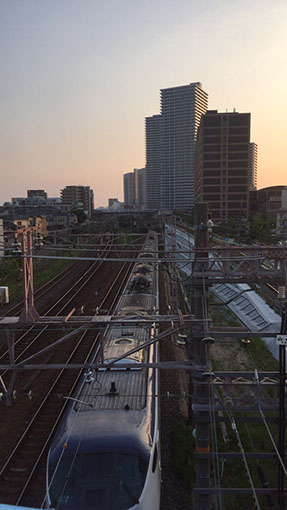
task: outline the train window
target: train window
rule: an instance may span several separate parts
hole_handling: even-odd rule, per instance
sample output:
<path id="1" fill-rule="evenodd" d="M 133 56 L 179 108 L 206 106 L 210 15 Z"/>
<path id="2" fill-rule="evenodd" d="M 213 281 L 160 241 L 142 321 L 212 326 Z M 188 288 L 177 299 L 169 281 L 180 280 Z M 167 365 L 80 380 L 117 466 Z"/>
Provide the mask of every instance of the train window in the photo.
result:
<path id="1" fill-rule="evenodd" d="M 62 458 L 59 464 L 51 465 L 49 472 L 50 479 L 53 479 L 50 490 L 51 503 L 53 507 L 61 509 L 66 509 L 68 510 L 76 508 L 77 497 L 76 482 L 79 476 L 81 463 L 80 456 L 68 456 Z"/>
<path id="2" fill-rule="evenodd" d="M 99 453 L 95 454 L 91 453 L 91 454 L 88 453 L 84 455 L 84 459 L 82 471 L 82 478 L 88 483 L 93 480 L 97 477 L 111 477 L 113 470 L 113 453 Z"/>
<path id="3" fill-rule="evenodd" d="M 139 457 L 133 455 L 119 454 L 116 458 L 115 470 L 116 480 L 117 506 L 118 510 L 124 510 L 138 503 L 144 485 L 147 469 L 147 461 Z"/>
<path id="4" fill-rule="evenodd" d="M 145 481 L 148 465 L 148 458 L 141 457 L 136 455 L 110 452 L 99 452 L 95 453 L 84 453 L 76 456 L 72 455 L 62 459 L 59 464 L 52 465 L 49 474 L 51 480 L 56 467 L 56 472 L 50 488 L 51 505 L 59 510 L 93 510 L 111 510 L 115 507 L 119 510 L 125 510 L 138 503 Z"/>
<path id="5" fill-rule="evenodd" d="M 109 492 L 102 488 L 97 489 L 92 489 L 84 490 L 81 495 L 80 502 L 80 508 L 87 510 L 104 510 L 110 508 L 110 504 L 108 500 L 109 496 Z"/>
<path id="6" fill-rule="evenodd" d="M 135 455 L 116 453 L 98 453 L 94 454 L 84 454 L 83 459 L 83 468 L 81 482 L 81 490 L 84 494 L 84 502 L 83 509 L 89 510 L 93 508 L 96 510 L 110 510 L 116 506 L 117 510 L 124 510 L 137 504 L 144 485 L 147 469 L 147 460 Z"/>
<path id="7" fill-rule="evenodd" d="M 155 472 L 157 465 L 158 455 L 157 446 L 156 444 L 153 457 L 152 470 L 153 474 Z"/>

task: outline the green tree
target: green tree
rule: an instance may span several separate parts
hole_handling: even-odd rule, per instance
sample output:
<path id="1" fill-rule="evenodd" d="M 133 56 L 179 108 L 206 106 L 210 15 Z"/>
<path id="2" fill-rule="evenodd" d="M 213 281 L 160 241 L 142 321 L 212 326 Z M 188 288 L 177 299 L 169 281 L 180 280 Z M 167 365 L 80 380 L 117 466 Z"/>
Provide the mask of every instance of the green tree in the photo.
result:
<path id="1" fill-rule="evenodd" d="M 79 225 L 80 224 L 84 222 L 87 218 L 87 216 L 85 212 L 81 209 L 80 209 L 76 208 L 78 209 L 73 209 L 72 211 L 77 217 Z"/>

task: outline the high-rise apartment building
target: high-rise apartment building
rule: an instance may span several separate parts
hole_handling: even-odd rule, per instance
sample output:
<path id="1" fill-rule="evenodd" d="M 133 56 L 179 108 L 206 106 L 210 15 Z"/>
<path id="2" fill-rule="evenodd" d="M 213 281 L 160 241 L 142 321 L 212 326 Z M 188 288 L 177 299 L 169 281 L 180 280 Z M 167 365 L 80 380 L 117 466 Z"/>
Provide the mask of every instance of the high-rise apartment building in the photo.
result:
<path id="1" fill-rule="evenodd" d="M 194 155 L 197 131 L 202 115 L 207 111 L 208 101 L 208 95 L 202 88 L 201 83 L 197 82 L 186 85 L 161 90 L 161 114 L 146 118 L 146 158 L 147 180 L 147 202 L 148 208 L 175 209 L 187 210 L 194 206 Z"/>
<path id="2" fill-rule="evenodd" d="M 249 197 L 250 169 L 249 165 L 250 149 L 250 113 L 219 113 L 215 110 L 203 114 L 198 132 L 195 160 L 195 201 L 208 201 L 213 219 L 221 221 L 231 217 L 236 218 L 247 218 L 249 213 Z"/>
<path id="3" fill-rule="evenodd" d="M 208 102 L 208 95 L 202 88 L 201 83 L 198 82 L 187 85 L 164 89 L 161 90 L 161 114 L 163 118 L 163 154 L 161 188 L 161 207 L 169 209 L 191 209 L 194 204 L 194 155 L 197 132 L 200 123 L 201 117 L 207 110 Z"/>
<path id="4" fill-rule="evenodd" d="M 249 159 L 250 181 L 250 191 L 256 190 L 257 188 L 257 169 L 258 151 L 258 147 L 256 143 L 252 142 L 251 142 L 249 147 L 250 151 Z"/>
<path id="5" fill-rule="evenodd" d="M 163 119 L 162 115 L 153 115 L 155 116 L 145 118 L 146 140 L 146 180 L 147 202 L 147 209 L 160 209 L 160 204 L 161 180 L 162 176 L 163 152 Z"/>
<path id="6" fill-rule="evenodd" d="M 127 207 L 144 208 L 146 205 L 146 168 L 140 169 L 133 169 L 135 170 L 124 175 L 124 205 Z"/>
<path id="7" fill-rule="evenodd" d="M 134 207 L 135 205 L 136 196 L 135 191 L 135 176 L 134 172 L 131 172 L 124 174 L 124 206 L 127 207 Z"/>
<path id="8" fill-rule="evenodd" d="M 135 204 L 140 208 L 142 208 L 146 206 L 147 199 L 146 198 L 146 168 L 143 168 L 139 169 L 134 169 L 135 179 Z"/>
<path id="9" fill-rule="evenodd" d="M 94 207 L 94 197 L 93 190 L 88 186 L 83 186 L 80 185 L 76 186 L 67 186 L 61 190 L 61 200 L 64 205 L 77 209 L 77 208 L 82 209 L 86 213 L 88 218 L 91 218 Z"/>

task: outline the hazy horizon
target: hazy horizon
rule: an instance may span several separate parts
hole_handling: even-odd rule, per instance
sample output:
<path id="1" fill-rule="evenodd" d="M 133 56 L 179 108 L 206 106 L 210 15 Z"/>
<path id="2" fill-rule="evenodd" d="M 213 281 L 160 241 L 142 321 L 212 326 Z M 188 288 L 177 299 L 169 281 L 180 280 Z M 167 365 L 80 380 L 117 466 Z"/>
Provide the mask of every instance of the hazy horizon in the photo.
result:
<path id="1" fill-rule="evenodd" d="M 258 143 L 258 188 L 287 183 L 285 140 L 286 136 L 285 120 L 287 112 L 286 87 L 286 1 L 249 1 L 206 0 L 199 4 L 193 0 L 170 1 L 102 0 L 52 0 L 40 2 L 36 0 L 4 0 L 0 3 L 1 109 L 1 184 L 0 204 L 18 196 L 26 196 L 26 189 L 45 189 L 50 197 L 58 196 L 65 185 L 89 185 L 95 192 L 95 207 L 106 206 L 108 197 L 123 198 L 123 174 L 145 166 L 144 117 L 160 113 L 159 89 L 200 81 L 209 98 L 209 110 L 251 112 L 251 141 Z"/>

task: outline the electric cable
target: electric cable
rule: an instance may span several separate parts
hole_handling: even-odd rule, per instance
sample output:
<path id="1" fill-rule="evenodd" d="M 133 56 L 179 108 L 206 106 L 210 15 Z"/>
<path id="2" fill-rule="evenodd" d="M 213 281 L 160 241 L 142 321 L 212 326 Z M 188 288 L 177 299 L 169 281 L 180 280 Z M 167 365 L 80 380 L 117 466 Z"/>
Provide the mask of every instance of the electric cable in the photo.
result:
<path id="1" fill-rule="evenodd" d="M 231 423 L 231 427 L 235 434 L 238 442 L 238 446 L 242 455 L 243 460 L 246 470 L 247 475 L 251 489 L 252 489 L 253 499 L 256 506 L 257 510 L 261 510 L 254 485 L 250 470 L 248 464 L 243 446 L 237 427 L 234 416 L 228 410 L 224 404 L 221 397 L 217 391 L 217 395 Z M 213 385 L 213 381 L 211 381 L 212 383 Z"/>
<path id="2" fill-rule="evenodd" d="M 270 429 L 268 425 L 262 408 L 260 396 L 259 395 L 258 406 L 259 412 L 260 414 L 267 431 L 275 451 L 277 455 L 282 468 L 284 473 L 285 477 L 287 477 L 287 471 L 282 458 L 278 450 L 277 446 Z M 258 388 L 259 394 L 260 392 L 260 387 L 258 373 L 256 369 L 255 370 L 255 378 Z"/>

